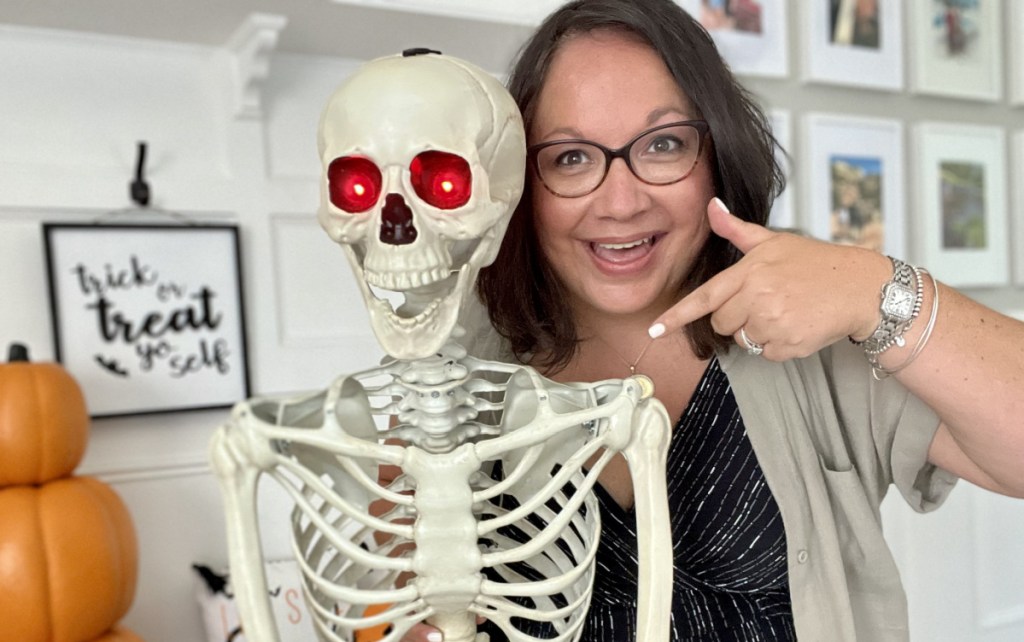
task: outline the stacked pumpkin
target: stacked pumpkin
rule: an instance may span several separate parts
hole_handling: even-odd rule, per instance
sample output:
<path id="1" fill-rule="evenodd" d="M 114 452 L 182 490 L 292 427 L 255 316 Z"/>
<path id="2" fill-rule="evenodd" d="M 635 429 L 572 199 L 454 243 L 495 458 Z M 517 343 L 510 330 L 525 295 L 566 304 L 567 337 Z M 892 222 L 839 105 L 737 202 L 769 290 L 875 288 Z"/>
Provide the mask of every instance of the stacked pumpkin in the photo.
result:
<path id="1" fill-rule="evenodd" d="M 57 363 L 30 363 L 24 346 L 13 345 L 7 363 L 0 365 L 0 640 L 15 642 L 142 642 L 136 634 L 114 625 L 127 613 L 135 594 L 138 554 L 134 528 L 125 505 L 110 487 L 96 479 L 71 475 L 85 451 L 90 425 L 83 396 L 75 380 Z"/>

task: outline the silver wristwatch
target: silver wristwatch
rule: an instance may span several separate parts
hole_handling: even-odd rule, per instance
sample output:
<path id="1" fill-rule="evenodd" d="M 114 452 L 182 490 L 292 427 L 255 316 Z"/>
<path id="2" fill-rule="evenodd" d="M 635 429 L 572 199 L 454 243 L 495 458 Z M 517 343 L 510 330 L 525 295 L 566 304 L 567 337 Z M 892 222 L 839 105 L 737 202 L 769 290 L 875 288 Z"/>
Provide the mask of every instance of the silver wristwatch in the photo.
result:
<path id="1" fill-rule="evenodd" d="M 874 332 L 861 343 L 869 357 L 878 355 L 894 345 L 905 346 L 904 335 L 909 329 L 913 321 L 919 314 L 923 297 L 923 281 L 917 269 L 902 261 L 889 257 L 893 266 L 893 277 L 882 286 L 880 309 L 881 320 Z"/>

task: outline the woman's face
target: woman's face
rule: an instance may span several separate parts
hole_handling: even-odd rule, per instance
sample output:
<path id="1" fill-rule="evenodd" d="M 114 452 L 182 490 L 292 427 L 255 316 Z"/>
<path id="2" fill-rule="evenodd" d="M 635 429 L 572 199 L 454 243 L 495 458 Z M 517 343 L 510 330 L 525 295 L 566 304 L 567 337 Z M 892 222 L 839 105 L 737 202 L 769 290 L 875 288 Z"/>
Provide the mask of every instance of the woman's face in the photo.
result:
<path id="1" fill-rule="evenodd" d="M 584 324 L 595 315 L 637 316 L 647 323 L 676 301 L 681 283 L 708 235 L 706 207 L 714 192 L 710 163 L 710 138 L 691 175 L 677 183 L 659 186 L 646 184 L 634 176 L 621 158 L 613 161 L 602 184 L 592 193 L 574 199 L 555 196 L 531 173 L 535 225 L 542 251 L 569 290 L 577 321 Z M 590 140 L 616 150 L 643 131 L 663 124 L 700 118 L 691 103 L 654 50 L 628 35 L 607 31 L 577 36 L 564 43 L 555 55 L 539 96 L 528 144 L 575 138 Z"/>

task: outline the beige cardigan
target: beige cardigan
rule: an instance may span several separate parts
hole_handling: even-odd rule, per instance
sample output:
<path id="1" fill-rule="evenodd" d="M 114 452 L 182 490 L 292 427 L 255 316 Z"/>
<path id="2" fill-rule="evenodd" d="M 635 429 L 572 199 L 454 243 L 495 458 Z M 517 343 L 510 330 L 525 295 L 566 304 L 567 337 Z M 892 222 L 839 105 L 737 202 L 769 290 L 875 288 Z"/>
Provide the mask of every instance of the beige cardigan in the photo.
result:
<path id="1" fill-rule="evenodd" d="M 807 358 L 780 363 L 750 356 L 736 347 L 717 356 L 731 384 L 751 442 L 783 517 L 787 540 L 789 581 L 796 629 L 801 642 L 893 642 L 909 640 L 906 596 L 882 530 L 879 506 L 892 483 L 914 509 L 923 513 L 941 505 L 957 478 L 927 462 L 927 452 L 938 425 L 937 415 L 893 378 L 875 381 L 861 349 L 843 340 Z M 476 357 L 515 363 L 515 359 L 491 327 L 481 306 L 472 304 L 463 320 L 469 332 L 459 340 Z"/>
<path id="2" fill-rule="evenodd" d="M 957 478 L 927 462 L 927 452 L 938 425 L 937 415 L 894 379 L 874 380 L 861 350 L 843 340 L 807 358 L 778 363 L 749 355 L 737 348 L 719 356 L 721 366 L 729 378 L 757 458 L 782 514 L 787 540 L 789 578 L 797 636 L 802 641 L 902 641 L 909 640 L 907 603 L 899 576 L 882 531 L 879 506 L 892 483 L 915 510 L 923 512 L 936 508 L 947 496 Z"/>

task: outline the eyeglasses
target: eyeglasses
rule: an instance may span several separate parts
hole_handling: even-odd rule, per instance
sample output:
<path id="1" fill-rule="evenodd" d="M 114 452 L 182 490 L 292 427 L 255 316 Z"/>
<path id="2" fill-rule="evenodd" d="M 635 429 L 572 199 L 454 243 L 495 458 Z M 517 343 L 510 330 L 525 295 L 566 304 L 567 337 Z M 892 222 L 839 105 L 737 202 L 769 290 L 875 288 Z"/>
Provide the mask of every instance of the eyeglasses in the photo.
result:
<path id="1" fill-rule="evenodd" d="M 705 120 L 690 120 L 665 124 L 642 132 L 624 146 L 613 150 L 592 141 L 577 139 L 550 141 L 531 146 L 527 151 L 536 173 L 548 191 L 557 196 L 569 198 L 581 197 L 594 191 L 602 184 L 614 159 L 621 158 L 633 174 L 642 182 L 653 185 L 668 185 L 683 180 L 692 172 L 698 161 L 709 126 Z"/>

